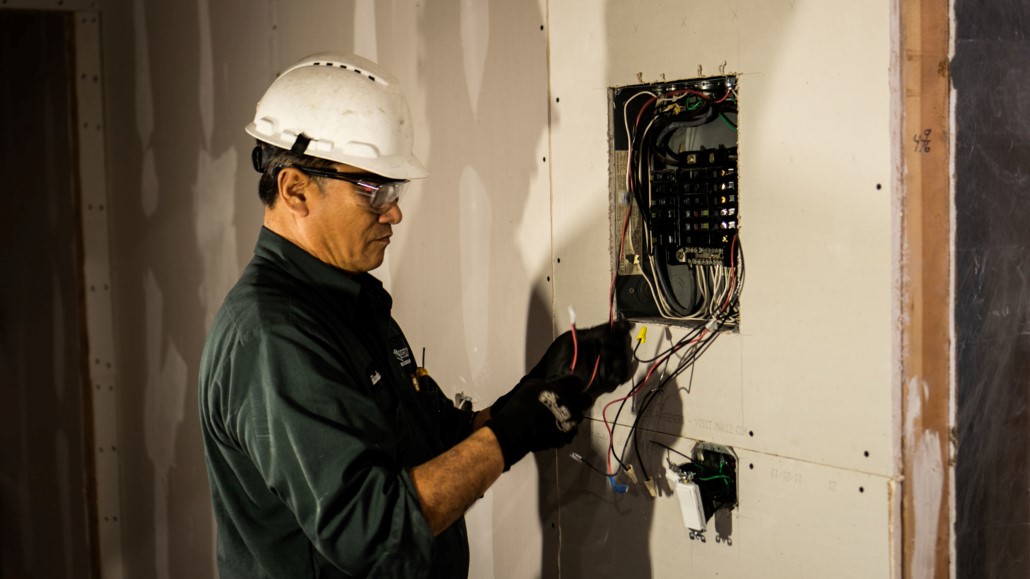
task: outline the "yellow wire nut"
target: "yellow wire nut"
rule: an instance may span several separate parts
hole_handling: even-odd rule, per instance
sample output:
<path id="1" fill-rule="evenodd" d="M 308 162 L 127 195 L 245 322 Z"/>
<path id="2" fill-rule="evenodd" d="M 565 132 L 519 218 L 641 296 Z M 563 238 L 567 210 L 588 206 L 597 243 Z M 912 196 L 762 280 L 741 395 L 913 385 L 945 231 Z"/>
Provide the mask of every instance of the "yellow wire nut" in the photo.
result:
<path id="1" fill-rule="evenodd" d="M 420 378 L 422 377 L 429 376 L 429 374 L 428 370 L 422 367 L 418 367 L 415 371 L 415 375 Z"/>
<path id="2" fill-rule="evenodd" d="M 641 343 L 646 343 L 647 331 L 647 326 L 642 326 L 639 332 L 637 337 L 637 341 Z"/>

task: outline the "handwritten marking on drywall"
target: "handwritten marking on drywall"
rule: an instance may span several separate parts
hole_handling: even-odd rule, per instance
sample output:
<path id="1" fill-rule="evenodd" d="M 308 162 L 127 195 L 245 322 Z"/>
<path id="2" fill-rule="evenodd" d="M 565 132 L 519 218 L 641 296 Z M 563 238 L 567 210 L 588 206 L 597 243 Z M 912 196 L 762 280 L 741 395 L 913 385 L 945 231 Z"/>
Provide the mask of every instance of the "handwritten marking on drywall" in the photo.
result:
<path id="1" fill-rule="evenodd" d="M 932 129 L 926 129 L 920 134 L 915 135 L 913 138 L 915 145 L 914 151 L 918 153 L 924 154 L 931 153 Z"/>
<path id="2" fill-rule="evenodd" d="M 782 470 L 775 468 L 770 468 L 770 478 L 774 480 L 778 480 L 782 482 L 799 486 L 803 484 L 802 475 L 801 473 L 794 472 L 786 470 Z"/>

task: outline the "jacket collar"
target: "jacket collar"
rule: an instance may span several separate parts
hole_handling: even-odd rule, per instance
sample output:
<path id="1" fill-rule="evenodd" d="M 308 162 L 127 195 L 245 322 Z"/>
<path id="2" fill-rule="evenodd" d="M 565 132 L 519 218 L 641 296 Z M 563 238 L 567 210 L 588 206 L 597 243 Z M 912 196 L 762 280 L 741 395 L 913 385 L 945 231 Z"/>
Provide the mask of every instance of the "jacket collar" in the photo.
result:
<path id="1" fill-rule="evenodd" d="M 392 299 L 379 280 L 368 273 L 350 273 L 323 262 L 283 237 L 267 228 L 262 226 L 255 248 L 255 256 L 273 264 L 289 275 L 298 279 L 305 284 L 334 293 L 339 292 L 345 294 L 351 304 L 356 305 L 364 298 L 369 299 L 376 308 L 389 312 L 392 306 Z"/>

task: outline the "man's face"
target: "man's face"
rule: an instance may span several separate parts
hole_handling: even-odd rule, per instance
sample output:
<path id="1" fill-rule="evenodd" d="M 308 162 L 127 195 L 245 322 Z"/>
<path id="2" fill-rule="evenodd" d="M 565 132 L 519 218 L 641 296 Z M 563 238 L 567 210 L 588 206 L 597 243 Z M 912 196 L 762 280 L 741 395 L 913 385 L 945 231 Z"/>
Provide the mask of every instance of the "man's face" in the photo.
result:
<path id="1" fill-rule="evenodd" d="M 372 210 L 367 197 L 355 191 L 351 183 L 336 179 L 323 178 L 318 180 L 312 179 L 306 196 L 309 213 L 303 224 L 306 249 L 324 262 L 344 270 L 355 273 L 371 271 L 382 264 L 392 233 L 392 226 L 402 221 L 402 213 L 396 203 L 388 205 L 382 214 Z M 335 169 L 341 172 L 357 175 L 368 175 L 356 168 L 340 164 Z"/>

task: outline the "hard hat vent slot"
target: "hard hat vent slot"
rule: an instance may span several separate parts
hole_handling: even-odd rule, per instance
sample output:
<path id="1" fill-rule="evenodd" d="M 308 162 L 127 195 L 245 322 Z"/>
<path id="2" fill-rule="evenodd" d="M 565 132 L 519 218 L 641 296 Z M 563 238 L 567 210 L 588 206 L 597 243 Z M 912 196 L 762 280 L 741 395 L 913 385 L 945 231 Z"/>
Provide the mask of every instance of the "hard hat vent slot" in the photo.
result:
<path id="1" fill-rule="evenodd" d="M 345 64 L 340 63 L 324 62 L 313 62 L 312 64 L 315 66 L 327 66 L 331 67 L 336 66 L 342 69 L 347 70 L 352 70 L 356 73 L 360 75 L 364 74 L 369 80 L 373 82 L 377 82 L 377 78 L 373 75 L 366 72 L 356 67 L 352 67 Z"/>

